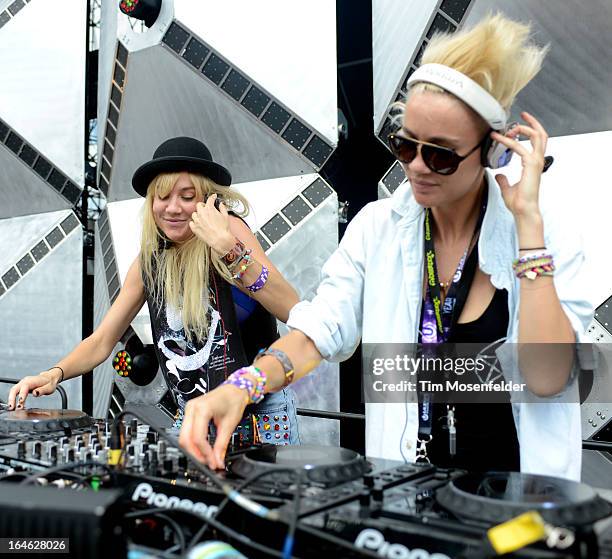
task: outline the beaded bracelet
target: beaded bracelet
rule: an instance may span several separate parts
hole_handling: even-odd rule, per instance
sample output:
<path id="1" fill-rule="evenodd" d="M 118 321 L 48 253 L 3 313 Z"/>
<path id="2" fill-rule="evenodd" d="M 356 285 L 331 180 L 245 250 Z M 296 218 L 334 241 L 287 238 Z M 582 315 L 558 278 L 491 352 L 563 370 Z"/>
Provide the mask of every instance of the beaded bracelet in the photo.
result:
<path id="1" fill-rule="evenodd" d="M 256 356 L 254 360 L 254 363 L 263 356 L 268 355 L 277 359 L 283 367 L 285 378 L 282 388 L 286 388 L 293 380 L 294 374 L 295 373 L 293 365 L 287 354 L 284 352 L 275 348 L 268 348 L 266 349 L 261 349 Z"/>
<path id="2" fill-rule="evenodd" d="M 232 277 L 234 280 L 241 281 L 244 274 L 249 266 L 253 263 L 253 259 L 251 256 L 252 249 L 248 249 L 245 253 L 240 259 L 237 264 L 238 270 Z"/>
<path id="3" fill-rule="evenodd" d="M 269 273 L 268 268 L 264 265 L 262 265 L 262 269 L 256 281 L 252 284 L 245 288 L 252 293 L 255 293 L 264 287 L 268 279 Z"/>
<path id="4" fill-rule="evenodd" d="M 535 258 L 531 259 L 522 261 L 521 259 L 516 260 L 513 264 L 513 270 L 517 275 L 522 273 L 533 268 L 538 268 L 544 266 L 554 266 L 553 259 L 550 255 L 545 257 Z"/>
<path id="5" fill-rule="evenodd" d="M 256 404 L 262 401 L 264 397 L 264 390 L 266 382 L 266 376 L 264 372 L 253 366 L 247 366 L 239 369 L 230 375 L 228 377 L 222 384 L 228 384 L 247 390 L 250 403 Z M 254 376 L 257 382 L 254 382 L 249 378 L 245 376 L 248 374 Z"/>
<path id="6" fill-rule="evenodd" d="M 532 280 L 539 276 L 552 276 L 555 270 L 555 267 L 552 255 L 548 254 L 543 255 L 526 255 L 513 261 L 513 267 L 516 277 L 520 279 L 525 278 Z"/>

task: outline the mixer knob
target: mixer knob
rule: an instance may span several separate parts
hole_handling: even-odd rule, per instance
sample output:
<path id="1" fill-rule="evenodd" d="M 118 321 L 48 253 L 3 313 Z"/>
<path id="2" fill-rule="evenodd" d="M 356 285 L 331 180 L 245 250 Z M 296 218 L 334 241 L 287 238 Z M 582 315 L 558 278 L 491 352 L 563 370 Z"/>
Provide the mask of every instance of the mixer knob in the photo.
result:
<path id="1" fill-rule="evenodd" d="M 362 507 L 369 507 L 370 503 L 370 493 L 368 490 L 364 490 L 360 493 L 359 498 L 359 502 Z"/>
<path id="2" fill-rule="evenodd" d="M 382 485 L 376 484 L 374 488 L 371 490 L 372 498 L 376 503 L 382 504 L 384 497 L 383 489 Z"/>
<path id="3" fill-rule="evenodd" d="M 24 441 L 19 441 L 17 447 L 17 452 L 18 458 L 24 458 L 26 454 L 26 442 Z"/>
<path id="4" fill-rule="evenodd" d="M 174 464 L 172 459 L 168 458 L 163 461 L 163 469 L 166 473 L 170 473 L 174 471 Z"/>
<path id="5" fill-rule="evenodd" d="M 41 457 L 42 449 L 42 444 L 40 441 L 36 441 L 33 446 L 33 455 L 36 459 Z"/>
<path id="6" fill-rule="evenodd" d="M 374 487 L 375 479 L 374 481 L 374 476 L 371 474 L 367 474 L 363 475 L 363 482 L 366 487 L 370 489 Z"/>
<path id="7" fill-rule="evenodd" d="M 149 454 L 146 452 L 142 452 L 144 453 L 141 453 L 142 458 L 140 460 L 143 470 L 148 470 L 150 463 Z"/>
<path id="8" fill-rule="evenodd" d="M 49 446 L 49 459 L 52 463 L 56 463 L 57 462 L 58 452 L 58 448 L 57 444 L 53 443 Z"/>

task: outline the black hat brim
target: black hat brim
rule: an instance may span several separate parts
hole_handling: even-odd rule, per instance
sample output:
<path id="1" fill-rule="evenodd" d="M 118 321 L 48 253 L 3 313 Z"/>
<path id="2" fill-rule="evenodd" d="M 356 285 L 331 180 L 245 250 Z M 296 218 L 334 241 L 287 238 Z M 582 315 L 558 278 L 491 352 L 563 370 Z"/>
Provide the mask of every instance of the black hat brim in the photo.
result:
<path id="1" fill-rule="evenodd" d="M 232 178 L 230 172 L 224 167 L 214 162 L 196 158 L 186 157 L 170 156 L 152 160 L 140 166 L 133 175 L 132 181 L 132 185 L 135 191 L 145 198 L 149 184 L 158 174 L 166 172 L 189 172 L 203 175 L 211 179 L 218 184 L 222 186 L 230 186 Z"/>

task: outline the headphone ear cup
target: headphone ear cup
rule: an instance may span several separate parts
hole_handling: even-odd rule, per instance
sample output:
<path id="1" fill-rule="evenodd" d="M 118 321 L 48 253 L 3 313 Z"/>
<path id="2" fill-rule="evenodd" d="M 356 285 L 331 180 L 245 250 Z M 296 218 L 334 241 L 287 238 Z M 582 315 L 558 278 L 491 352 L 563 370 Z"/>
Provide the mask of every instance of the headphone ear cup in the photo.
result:
<path id="1" fill-rule="evenodd" d="M 489 167 L 489 152 L 491 148 L 494 143 L 492 139 L 488 133 L 486 137 L 483 141 L 481 148 L 481 163 L 483 167 Z"/>
<path id="2" fill-rule="evenodd" d="M 481 150 L 481 162 L 484 167 L 488 167 L 492 169 L 496 169 L 507 165 L 511 160 L 513 152 L 503 144 L 492 140 L 491 136 L 487 136 L 483 143 Z"/>

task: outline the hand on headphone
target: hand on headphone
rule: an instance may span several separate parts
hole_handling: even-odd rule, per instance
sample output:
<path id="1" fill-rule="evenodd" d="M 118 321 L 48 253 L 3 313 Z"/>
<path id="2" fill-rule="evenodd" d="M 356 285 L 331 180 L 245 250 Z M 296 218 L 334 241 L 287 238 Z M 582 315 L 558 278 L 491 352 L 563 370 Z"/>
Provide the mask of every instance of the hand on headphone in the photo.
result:
<path id="1" fill-rule="evenodd" d="M 216 194 L 213 194 L 207 199 L 205 204 L 201 202 L 197 204 L 196 211 L 192 215 L 192 219 L 189 225 L 195 235 L 211 247 L 210 248 L 222 256 L 231 250 L 235 243 L 234 237 L 230 231 L 228 210 L 222 202 L 217 205 L 218 200 Z"/>
<path id="2" fill-rule="evenodd" d="M 518 124 L 503 135 L 497 132 L 492 132 L 491 136 L 493 140 L 505 146 L 521 157 L 522 171 L 519 181 L 511 185 L 506 176 L 498 173 L 495 177 L 500 187 L 504 202 L 516 219 L 527 219 L 540 216 L 539 197 L 540 178 L 545 166 L 545 154 L 548 136 L 545 130 L 536 118 L 526 112 L 522 112 L 521 116 L 527 124 Z M 519 136 L 525 136 L 530 140 L 532 150 L 518 141 Z"/>

